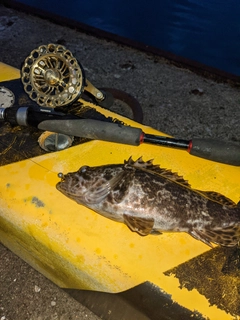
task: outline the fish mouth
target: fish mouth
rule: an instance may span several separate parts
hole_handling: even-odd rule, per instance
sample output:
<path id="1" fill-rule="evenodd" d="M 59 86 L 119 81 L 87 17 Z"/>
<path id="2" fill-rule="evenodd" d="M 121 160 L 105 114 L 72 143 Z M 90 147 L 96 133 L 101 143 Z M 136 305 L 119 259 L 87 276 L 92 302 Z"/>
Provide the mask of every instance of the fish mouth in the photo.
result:
<path id="1" fill-rule="evenodd" d="M 61 181 L 56 184 L 56 188 L 61 191 L 63 189 L 61 187 L 62 181 Z"/>
<path id="2" fill-rule="evenodd" d="M 61 172 L 59 174 L 58 172 L 58 177 L 62 180 L 60 181 L 56 184 L 57 191 L 58 190 L 62 192 L 66 193 L 66 179 L 65 175 Z"/>
<path id="3" fill-rule="evenodd" d="M 81 198 L 82 200 L 82 198 L 77 196 L 76 194 L 69 191 L 65 181 L 61 181 L 56 184 L 56 189 L 64 195 L 70 199 L 74 200 L 75 201 L 80 204 L 82 204 Z"/>
<path id="4" fill-rule="evenodd" d="M 64 181 L 61 181 L 56 184 L 56 189 L 65 195 L 71 197 L 75 195 L 71 193 L 67 190 L 67 189 Z"/>
<path id="5" fill-rule="evenodd" d="M 58 190 L 62 192 L 66 190 L 65 189 L 63 186 L 64 186 L 65 178 L 64 174 L 60 172 L 59 174 L 58 172 L 58 177 L 62 180 L 56 184 L 57 191 Z"/>
<path id="6" fill-rule="evenodd" d="M 65 179 L 61 181 L 56 184 L 56 189 L 67 196 L 72 197 L 76 196 L 75 193 L 70 192 L 68 189 L 68 185 L 66 183 Z"/>

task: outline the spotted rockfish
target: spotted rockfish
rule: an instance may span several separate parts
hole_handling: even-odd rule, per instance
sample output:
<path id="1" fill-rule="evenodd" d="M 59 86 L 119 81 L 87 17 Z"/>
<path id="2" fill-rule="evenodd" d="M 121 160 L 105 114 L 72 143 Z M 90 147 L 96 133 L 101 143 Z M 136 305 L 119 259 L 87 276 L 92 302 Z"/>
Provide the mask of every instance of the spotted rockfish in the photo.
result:
<path id="1" fill-rule="evenodd" d="M 237 246 L 240 239 L 240 203 L 236 204 L 231 200 L 216 192 L 195 190 L 181 177 L 177 174 L 153 164 L 151 160 L 144 162 L 140 157 L 136 162 L 130 158 L 122 164 L 115 164 L 93 167 L 83 166 L 76 172 L 66 174 L 58 173 L 61 180 L 56 186 L 58 190 L 68 197 L 106 217 L 116 221 L 124 223 L 132 230 L 142 235 L 155 234 L 165 232 L 187 232 L 196 239 L 201 241 L 210 246 L 214 243 L 224 246 Z"/>

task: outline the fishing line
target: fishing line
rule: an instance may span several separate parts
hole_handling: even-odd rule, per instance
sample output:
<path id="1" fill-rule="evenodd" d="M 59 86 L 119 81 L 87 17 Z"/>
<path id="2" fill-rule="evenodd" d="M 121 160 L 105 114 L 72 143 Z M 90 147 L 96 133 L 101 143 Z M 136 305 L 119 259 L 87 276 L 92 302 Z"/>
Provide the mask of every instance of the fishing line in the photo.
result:
<path id="1" fill-rule="evenodd" d="M 42 168 L 46 170 L 48 171 L 46 172 L 50 172 L 57 175 L 58 173 L 44 166 L 33 160 L 33 158 L 26 158 L 24 154 L 25 153 L 18 150 L 11 145 L 12 144 L 16 141 L 17 138 L 15 137 L 13 142 L 9 145 L 7 145 L 1 141 L 0 144 L 2 144 L 5 148 L 5 149 L 2 153 L 1 151 L 0 157 L 3 154 L 5 154 L 11 149 L 17 153 L 18 154 L 22 155 L 23 159 L 15 162 L 12 162 L 5 165 L 11 164 L 18 163 L 16 162 L 24 161 L 28 160 Z M 35 157 L 39 157 L 43 155 L 45 155 L 48 153 L 37 156 Z"/>

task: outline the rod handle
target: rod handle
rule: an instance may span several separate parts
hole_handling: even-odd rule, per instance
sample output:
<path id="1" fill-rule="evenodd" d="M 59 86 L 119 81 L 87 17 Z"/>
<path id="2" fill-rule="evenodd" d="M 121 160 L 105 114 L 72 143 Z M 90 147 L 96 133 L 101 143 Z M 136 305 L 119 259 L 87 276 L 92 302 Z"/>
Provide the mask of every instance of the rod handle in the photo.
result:
<path id="1" fill-rule="evenodd" d="M 218 140 L 213 139 L 209 139 L 193 138 L 189 144 L 188 152 L 192 155 L 196 156 L 210 160 L 227 164 L 231 165 L 240 166 L 240 145 L 236 143 Z"/>
<path id="2" fill-rule="evenodd" d="M 69 120 L 46 120 L 41 122 L 38 126 L 39 129 L 51 131 L 79 137 L 106 141 L 126 144 L 138 146 L 141 142 L 141 138 L 143 134 L 142 129 L 127 126 L 115 123 L 106 122 L 92 119 L 73 119 Z"/>

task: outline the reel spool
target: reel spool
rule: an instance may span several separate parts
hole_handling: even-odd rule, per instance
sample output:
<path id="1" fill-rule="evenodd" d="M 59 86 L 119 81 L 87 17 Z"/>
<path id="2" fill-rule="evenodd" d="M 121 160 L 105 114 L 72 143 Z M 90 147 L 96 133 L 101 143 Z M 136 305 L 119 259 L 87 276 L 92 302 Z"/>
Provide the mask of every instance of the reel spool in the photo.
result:
<path id="1" fill-rule="evenodd" d="M 49 44 L 47 45 L 43 45 L 31 52 L 24 62 L 21 71 L 21 78 L 25 91 L 32 100 L 42 107 L 47 107 L 54 108 L 69 105 L 78 99 L 83 92 L 85 90 L 95 97 L 95 100 L 100 104 L 106 99 L 103 93 L 92 85 L 85 77 L 83 68 L 74 57 L 71 52 L 61 45 L 53 44 Z"/>

